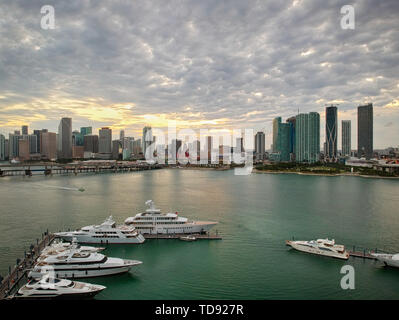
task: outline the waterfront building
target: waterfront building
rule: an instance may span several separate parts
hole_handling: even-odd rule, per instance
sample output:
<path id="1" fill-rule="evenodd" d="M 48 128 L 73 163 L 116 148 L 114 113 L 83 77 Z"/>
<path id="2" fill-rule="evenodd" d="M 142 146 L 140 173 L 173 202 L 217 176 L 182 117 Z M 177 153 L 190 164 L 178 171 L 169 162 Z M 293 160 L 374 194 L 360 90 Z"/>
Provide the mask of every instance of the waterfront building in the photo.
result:
<path id="1" fill-rule="evenodd" d="M 263 160 L 265 155 L 265 136 L 264 132 L 257 132 L 255 136 L 255 156 L 256 160 Z"/>
<path id="2" fill-rule="evenodd" d="M 52 132 L 48 132 L 46 129 L 46 132 L 41 132 L 41 153 L 44 158 L 48 160 L 52 160 L 56 159 L 57 155 L 57 134 Z"/>
<path id="3" fill-rule="evenodd" d="M 76 130 L 72 132 L 72 145 L 75 146 L 83 146 L 84 144 L 83 138 L 84 136 L 80 131 Z"/>
<path id="4" fill-rule="evenodd" d="M 126 131 L 122 130 L 120 132 L 120 141 L 122 149 L 126 148 L 125 147 L 125 132 Z"/>
<path id="5" fill-rule="evenodd" d="M 148 146 L 152 143 L 153 139 L 152 135 L 152 131 L 151 127 L 147 126 L 146 125 L 143 129 L 142 144 L 142 151 L 145 157 L 146 150 Z"/>
<path id="6" fill-rule="evenodd" d="M 99 147 L 99 139 L 97 135 L 87 134 L 89 135 L 84 135 L 84 150 L 85 152 L 94 153 L 98 153 Z"/>
<path id="7" fill-rule="evenodd" d="M 84 157 L 84 146 L 80 146 L 74 145 L 72 148 L 72 158 L 75 159 L 83 159 Z"/>
<path id="8" fill-rule="evenodd" d="M 20 132 L 18 130 L 16 135 L 16 133 L 10 133 L 9 136 L 9 159 L 13 159 L 19 156 L 19 139 L 21 139 L 21 137 L 18 133 Z"/>
<path id="9" fill-rule="evenodd" d="M 82 127 L 80 128 L 80 132 L 84 138 L 85 135 L 91 135 L 92 133 L 92 127 Z"/>
<path id="10" fill-rule="evenodd" d="M 351 121 L 349 120 L 342 120 L 342 155 L 345 156 L 350 156 L 351 154 Z"/>
<path id="11" fill-rule="evenodd" d="M 364 157 L 368 159 L 372 158 L 373 152 L 373 107 L 372 102 L 366 105 L 358 106 L 358 158 Z"/>
<path id="12" fill-rule="evenodd" d="M 294 116 L 287 119 L 286 122 L 291 124 L 291 131 L 290 135 L 291 141 L 290 155 L 290 159 L 291 161 L 295 161 L 295 140 L 296 120 L 296 116 Z"/>
<path id="13" fill-rule="evenodd" d="M 296 162 L 302 162 L 313 163 L 319 161 L 320 155 L 320 115 L 316 112 L 311 112 L 307 114 L 301 114 L 297 115 L 296 120 L 296 147 L 295 151 L 296 155 Z"/>
<path id="14" fill-rule="evenodd" d="M 337 107 L 333 105 L 326 107 L 325 112 L 326 119 L 325 136 L 326 145 L 325 154 L 325 159 L 329 161 L 335 161 L 337 158 Z"/>
<path id="15" fill-rule="evenodd" d="M 58 159 L 72 159 L 72 119 L 70 118 L 62 118 L 59 125 L 58 130 L 58 136 L 57 149 Z"/>
<path id="16" fill-rule="evenodd" d="M 34 130 L 33 133 L 36 137 L 36 144 L 37 150 L 36 148 L 36 153 L 41 153 L 41 130 Z"/>
<path id="17" fill-rule="evenodd" d="M 31 134 L 26 136 L 29 142 L 29 152 L 30 154 L 34 154 L 38 153 L 37 150 L 37 136 L 35 134 Z"/>
<path id="18" fill-rule="evenodd" d="M 29 140 L 27 139 L 19 139 L 18 142 L 18 146 L 19 152 L 18 156 L 19 160 L 24 161 L 28 160 L 30 159 L 29 144 Z"/>
<path id="19" fill-rule="evenodd" d="M 273 134 L 272 151 L 273 153 L 277 153 L 278 152 L 277 149 L 278 131 L 279 125 L 281 122 L 281 117 L 277 117 L 273 119 Z"/>
<path id="20" fill-rule="evenodd" d="M 5 160 L 8 160 L 9 158 L 9 140 L 7 139 L 5 139 Z"/>
<path id="21" fill-rule="evenodd" d="M 22 135 L 28 135 L 28 126 L 27 125 L 23 125 L 22 128 Z"/>
<path id="22" fill-rule="evenodd" d="M 113 140 L 112 143 L 112 159 L 117 160 L 119 159 L 120 150 L 121 142 L 120 140 Z"/>
<path id="23" fill-rule="evenodd" d="M 5 154 L 5 142 L 6 140 L 4 135 L 0 134 L 0 161 L 4 161 L 6 159 Z"/>
<path id="24" fill-rule="evenodd" d="M 143 153 L 142 146 L 142 144 L 141 139 L 134 140 L 134 138 L 131 138 L 130 142 L 132 145 L 132 152 L 134 155 L 134 156 L 138 157 L 138 155 Z"/>
<path id="25" fill-rule="evenodd" d="M 290 161 L 290 155 L 292 150 L 291 145 L 292 137 L 291 139 L 292 127 L 291 123 L 281 123 L 281 117 L 278 117 L 273 120 L 273 154 L 280 154 L 279 158 L 278 156 L 279 161 Z"/>
<path id="26" fill-rule="evenodd" d="M 98 152 L 101 154 L 111 154 L 112 152 L 112 129 L 111 129 L 107 127 L 104 127 L 99 130 L 99 139 Z"/>

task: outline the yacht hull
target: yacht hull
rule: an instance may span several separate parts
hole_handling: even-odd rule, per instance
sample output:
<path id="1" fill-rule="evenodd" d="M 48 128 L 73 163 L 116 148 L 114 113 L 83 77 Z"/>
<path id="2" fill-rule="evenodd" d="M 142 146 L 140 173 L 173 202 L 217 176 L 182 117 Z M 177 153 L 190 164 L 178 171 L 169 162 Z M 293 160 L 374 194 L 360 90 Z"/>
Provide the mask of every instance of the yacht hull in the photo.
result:
<path id="1" fill-rule="evenodd" d="M 293 241 L 291 241 L 287 240 L 286 243 L 287 245 L 292 247 L 292 248 L 302 252 L 325 256 L 336 258 L 346 260 L 349 258 L 349 253 L 345 251 L 344 253 L 340 254 L 340 253 L 324 251 L 313 247 L 309 247 L 298 244 Z"/>
<path id="2" fill-rule="evenodd" d="M 146 239 L 141 235 L 136 236 L 138 237 L 130 238 L 112 238 L 108 237 L 99 238 L 95 238 L 91 236 L 81 235 L 75 235 L 70 233 L 64 232 L 66 233 L 60 232 L 62 233 L 56 233 L 55 235 L 60 238 L 66 241 L 71 241 L 75 238 L 78 243 L 91 244 L 139 244 L 143 243 Z"/>
<path id="3" fill-rule="evenodd" d="M 82 293 L 78 293 L 60 294 L 56 295 L 52 294 L 44 294 L 39 296 L 37 295 L 26 296 L 24 295 L 16 295 L 12 298 L 14 299 L 21 300 L 64 300 L 85 299 L 90 299 L 92 298 L 102 291 L 103 290 L 99 290 L 97 291 Z"/>
<path id="4" fill-rule="evenodd" d="M 374 257 L 381 262 L 382 262 L 387 266 L 399 268 L 399 260 L 394 260 L 392 259 L 392 255 L 384 254 L 373 254 Z"/>

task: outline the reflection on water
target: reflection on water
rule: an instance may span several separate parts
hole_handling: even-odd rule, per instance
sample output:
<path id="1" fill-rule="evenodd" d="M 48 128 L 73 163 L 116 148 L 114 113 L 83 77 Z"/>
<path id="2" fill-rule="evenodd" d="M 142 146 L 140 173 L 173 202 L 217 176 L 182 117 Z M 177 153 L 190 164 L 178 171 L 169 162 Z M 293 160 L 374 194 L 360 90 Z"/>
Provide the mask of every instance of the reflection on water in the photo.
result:
<path id="1" fill-rule="evenodd" d="M 215 228 L 224 236 L 222 241 L 198 241 L 190 243 L 174 240 L 151 240 L 142 245 L 124 246 L 109 246 L 106 251 L 108 255 L 142 260 L 143 264 L 130 274 L 90 280 L 108 287 L 98 298 L 109 299 L 184 299 L 229 298 L 278 299 L 294 298 L 301 299 L 358 299 L 399 298 L 399 270 L 386 269 L 376 262 L 350 258 L 348 262 L 296 252 L 286 247 L 284 241 L 293 237 L 307 239 L 330 237 L 347 246 L 356 245 L 399 252 L 399 220 L 396 215 L 399 204 L 399 181 L 384 179 L 366 179 L 355 177 L 326 177 L 283 174 L 253 174 L 249 176 L 235 176 L 232 171 L 155 170 L 135 173 L 69 176 L 1 178 L 0 186 L 0 273 L 4 275 L 9 267 L 42 232 L 70 229 L 101 222 L 111 214 L 120 222 L 145 209 L 145 201 L 152 198 L 163 211 L 177 212 L 190 219 L 215 220 L 220 222 Z M 340 268 L 347 263 L 354 265 L 356 273 L 356 290 L 344 291 L 340 289 Z M 81 187 L 85 187 L 85 192 L 75 192 Z"/>

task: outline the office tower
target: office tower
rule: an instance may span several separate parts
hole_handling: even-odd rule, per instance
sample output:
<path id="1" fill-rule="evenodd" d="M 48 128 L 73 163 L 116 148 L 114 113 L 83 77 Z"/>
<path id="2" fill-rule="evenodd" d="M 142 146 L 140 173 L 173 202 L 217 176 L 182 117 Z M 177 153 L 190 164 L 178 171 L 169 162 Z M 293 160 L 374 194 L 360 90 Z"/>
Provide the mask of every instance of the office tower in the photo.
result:
<path id="1" fill-rule="evenodd" d="M 22 135 L 28 135 L 28 126 L 27 125 L 23 125 L 22 128 Z"/>
<path id="2" fill-rule="evenodd" d="M 295 139 L 296 121 L 296 117 L 294 116 L 287 119 L 286 122 L 291 124 L 291 131 L 290 135 L 291 141 L 290 158 L 291 161 L 295 161 Z"/>
<path id="3" fill-rule="evenodd" d="M 351 154 L 351 121 L 349 120 L 342 120 L 342 155 L 345 156 L 350 156 Z"/>
<path id="4" fill-rule="evenodd" d="M 9 158 L 9 140 L 7 139 L 5 139 L 5 160 L 8 160 Z"/>
<path id="5" fill-rule="evenodd" d="M 84 136 L 84 152 L 98 153 L 99 149 L 99 139 L 97 135 L 93 135 L 89 134 Z"/>
<path id="6" fill-rule="evenodd" d="M 358 106 L 358 158 L 364 157 L 367 159 L 371 158 L 373 154 L 373 107 L 372 103 L 362 106 Z"/>
<path id="7" fill-rule="evenodd" d="M 46 131 L 41 133 L 41 153 L 44 158 L 48 160 L 52 160 L 56 159 L 57 155 L 57 134 L 55 133 Z"/>
<path id="8" fill-rule="evenodd" d="M 126 131 L 122 130 L 120 132 L 120 142 L 123 150 L 125 147 L 125 132 Z"/>
<path id="9" fill-rule="evenodd" d="M 120 144 L 120 140 L 113 140 L 112 143 L 112 159 L 117 160 L 119 159 L 120 148 L 121 142 Z"/>
<path id="10" fill-rule="evenodd" d="M 107 127 L 104 127 L 99 130 L 99 153 L 106 154 L 111 154 L 112 152 L 112 129 L 111 129 Z"/>
<path id="11" fill-rule="evenodd" d="M 326 121 L 325 136 L 326 146 L 325 155 L 325 159 L 331 161 L 335 161 L 337 157 L 337 107 L 332 105 L 325 108 Z"/>
<path id="12" fill-rule="evenodd" d="M 32 134 L 27 136 L 29 143 L 29 153 L 32 154 L 36 154 L 37 152 L 37 136 L 34 134 Z"/>
<path id="13" fill-rule="evenodd" d="M 92 127 L 81 127 L 80 129 L 80 133 L 83 135 L 81 136 L 90 135 L 92 134 Z"/>
<path id="14" fill-rule="evenodd" d="M 142 154 L 142 144 L 141 139 L 134 140 L 132 137 L 130 141 L 129 139 L 129 143 L 131 144 L 132 148 L 132 153 L 136 156 L 138 156 L 141 152 Z"/>
<path id="15" fill-rule="evenodd" d="M 58 130 L 58 140 L 57 147 L 58 159 L 72 159 L 72 119 L 70 118 L 62 118 L 59 125 Z"/>
<path id="16" fill-rule="evenodd" d="M 257 132 L 255 136 L 255 154 L 256 160 L 262 160 L 264 159 L 265 151 L 265 136 L 264 132 Z"/>
<path id="17" fill-rule="evenodd" d="M 212 157 L 211 159 L 212 154 L 213 140 L 212 136 L 207 136 L 206 139 L 205 151 L 207 155 L 207 162 L 210 163 L 211 163 Z"/>
<path id="18" fill-rule="evenodd" d="M 84 143 L 83 139 L 84 135 L 80 132 L 76 130 L 72 132 L 72 145 L 75 146 L 83 146 Z"/>
<path id="19" fill-rule="evenodd" d="M 281 117 L 275 117 L 277 118 L 273 119 L 273 133 L 272 151 L 273 153 L 277 153 L 278 152 L 277 149 L 278 131 L 279 125 L 281 122 Z"/>
<path id="20" fill-rule="evenodd" d="M 19 153 L 18 157 L 21 161 L 25 161 L 30 159 L 29 146 L 29 140 L 25 139 L 19 139 L 18 143 L 19 147 Z"/>
<path id="21" fill-rule="evenodd" d="M 11 159 L 15 158 L 19 156 L 19 141 L 22 137 L 18 134 L 13 133 L 15 134 L 10 133 L 9 136 L 9 158 Z M 18 130 L 17 133 L 19 132 Z"/>
<path id="22" fill-rule="evenodd" d="M 41 130 L 34 130 L 33 133 L 36 137 L 36 144 L 37 146 L 36 153 L 41 153 Z"/>
<path id="23" fill-rule="evenodd" d="M 6 159 L 5 154 L 5 140 L 6 140 L 4 135 L 0 134 L 0 161 L 4 161 Z"/>
<path id="24" fill-rule="evenodd" d="M 72 148 L 72 158 L 75 159 L 83 159 L 84 157 L 84 146 L 73 145 Z"/>
<path id="25" fill-rule="evenodd" d="M 320 153 L 320 115 L 316 112 L 311 112 L 308 114 L 301 114 L 297 115 L 296 120 L 296 147 L 295 151 L 296 155 L 296 162 L 304 162 L 313 163 L 319 161 Z"/>
<path id="26" fill-rule="evenodd" d="M 151 127 L 147 126 L 143 128 L 142 145 L 142 151 L 145 156 L 146 149 L 152 142 L 153 140 L 152 135 L 152 131 Z"/>

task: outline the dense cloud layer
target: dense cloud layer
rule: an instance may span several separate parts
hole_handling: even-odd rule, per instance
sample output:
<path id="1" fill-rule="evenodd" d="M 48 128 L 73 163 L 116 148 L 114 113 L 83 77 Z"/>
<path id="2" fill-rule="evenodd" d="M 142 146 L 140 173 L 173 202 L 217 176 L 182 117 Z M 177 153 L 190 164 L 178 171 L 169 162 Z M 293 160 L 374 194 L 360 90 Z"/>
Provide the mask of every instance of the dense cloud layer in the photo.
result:
<path id="1" fill-rule="evenodd" d="M 14 0 L 0 3 L 0 63 L 0 131 L 4 134 L 26 122 L 36 128 L 47 127 L 54 131 L 61 115 L 73 116 L 75 128 L 87 124 L 95 126 L 109 125 L 116 129 L 126 128 L 128 134 L 135 134 L 147 123 L 157 126 L 164 126 L 168 120 L 176 120 L 179 127 L 240 128 L 251 127 L 257 130 L 265 130 L 270 144 L 271 119 L 279 115 L 286 118 L 299 112 L 318 111 L 324 118 L 324 104 L 334 102 L 339 104 L 339 120 L 352 119 L 353 147 L 356 148 L 356 106 L 364 102 L 373 102 L 375 109 L 375 148 L 399 144 L 399 82 L 398 78 L 399 46 L 399 1 L 354 1 L 356 22 L 354 30 L 343 30 L 340 26 L 340 9 L 347 1 L 244 1 L 240 0 L 222 1 L 182 1 L 72 0 L 64 1 Z M 40 8 L 45 4 L 54 5 L 56 30 L 43 30 L 40 26 Z"/>

